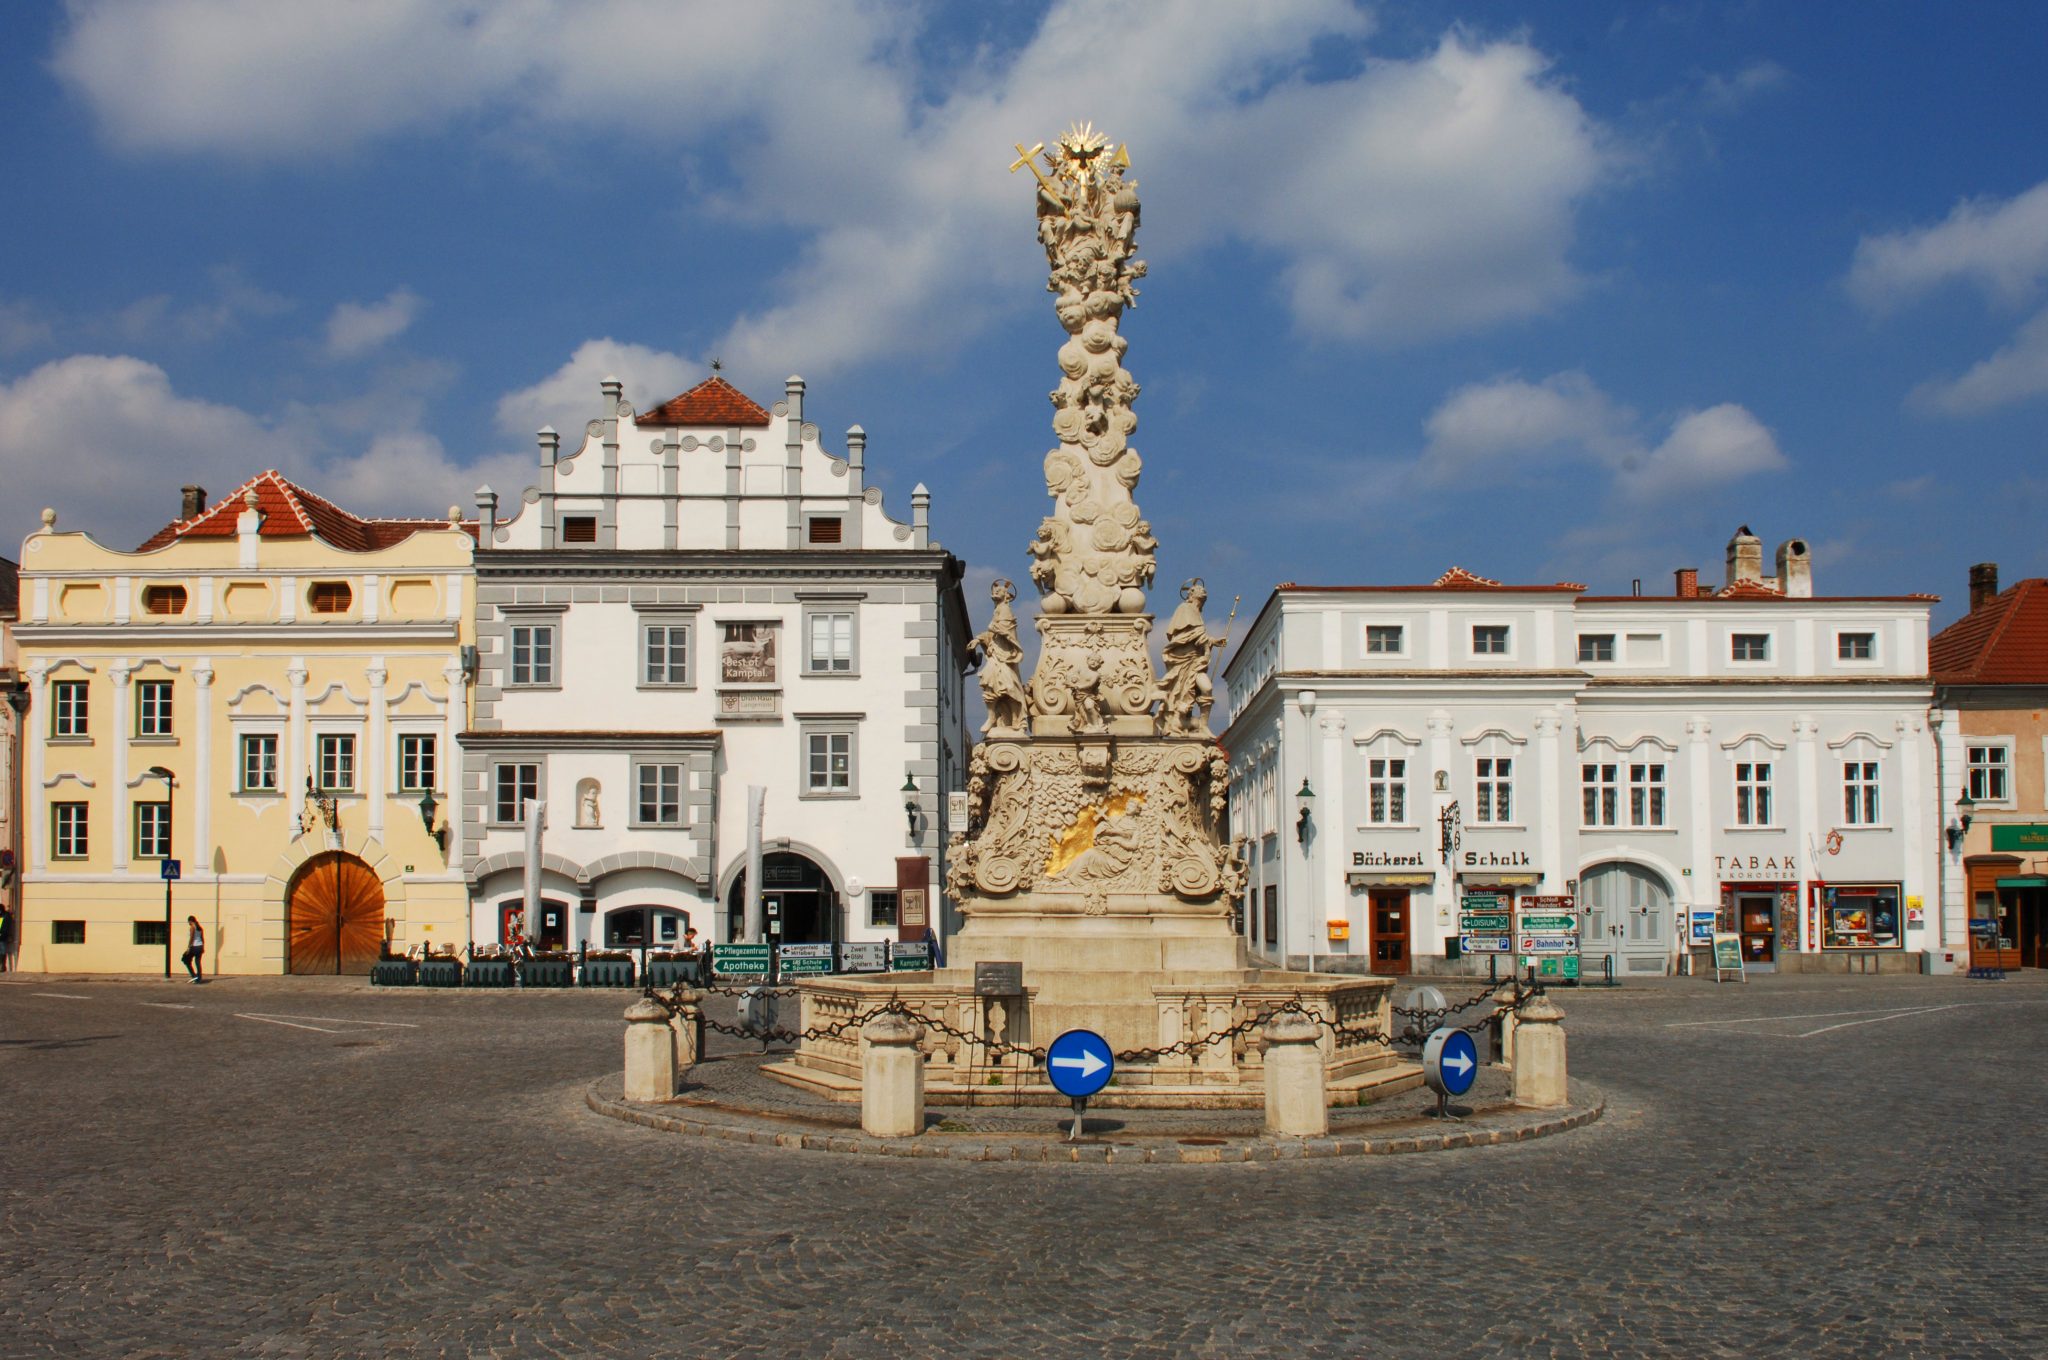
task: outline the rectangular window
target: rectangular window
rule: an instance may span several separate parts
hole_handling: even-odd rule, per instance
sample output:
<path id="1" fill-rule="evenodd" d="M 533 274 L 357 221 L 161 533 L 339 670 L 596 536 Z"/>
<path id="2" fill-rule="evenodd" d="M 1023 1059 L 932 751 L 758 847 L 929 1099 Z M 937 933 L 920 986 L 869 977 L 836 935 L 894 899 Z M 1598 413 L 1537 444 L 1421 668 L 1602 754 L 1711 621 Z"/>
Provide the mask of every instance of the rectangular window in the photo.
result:
<path id="1" fill-rule="evenodd" d="M 1406 759 L 1384 758 L 1370 758 L 1368 764 L 1369 821 L 1376 824 L 1404 824 L 1405 820 Z"/>
<path id="2" fill-rule="evenodd" d="M 835 516 L 812 516 L 807 523 L 807 534 L 809 543 L 835 545 L 842 542 L 843 532 L 842 518 Z"/>
<path id="3" fill-rule="evenodd" d="M 1630 819 L 1632 825 L 1640 827 L 1661 827 L 1666 825 L 1666 766 L 1662 763 L 1632 763 L 1629 768 Z"/>
<path id="4" fill-rule="evenodd" d="M 398 790 L 404 793 L 420 793 L 435 789 L 437 776 L 437 740 L 433 734 L 401 734 L 398 740 L 399 772 Z"/>
<path id="5" fill-rule="evenodd" d="M 869 926 L 874 927 L 895 927 L 898 921 L 898 894 L 894 891 L 869 891 Z"/>
<path id="6" fill-rule="evenodd" d="M 1582 765 L 1582 825 L 1589 827 L 1611 827 L 1618 825 L 1620 800 L 1619 769 L 1617 764 L 1590 763 Z"/>
<path id="7" fill-rule="evenodd" d="M 517 825 L 523 822 L 527 804 L 539 798 L 539 766 L 535 764 L 508 764 L 494 766 L 494 821 L 500 824 Z"/>
<path id="8" fill-rule="evenodd" d="M 1739 662 L 1760 662 L 1768 660 L 1769 635 L 1761 633 L 1738 633 L 1731 635 L 1731 660 Z"/>
<path id="9" fill-rule="evenodd" d="M 182 614 L 186 608 L 188 596 L 185 587 L 176 585 L 153 585 L 144 588 L 143 601 L 145 613 L 150 615 L 165 616 Z"/>
<path id="10" fill-rule="evenodd" d="M 642 663 L 642 683 L 648 685 L 687 685 L 690 681 L 691 624 L 683 623 L 646 624 L 643 628 Z"/>
<path id="11" fill-rule="evenodd" d="M 152 946 L 161 948 L 169 942 L 169 925 L 161 920 L 137 920 L 132 923 L 132 943 L 137 946 Z"/>
<path id="12" fill-rule="evenodd" d="M 1404 628 L 1400 625 L 1368 625 L 1366 629 L 1366 650 L 1367 654 L 1400 655 L 1403 649 Z"/>
<path id="13" fill-rule="evenodd" d="M 1580 663 L 1597 662 L 1611 662 L 1615 660 L 1615 636 L 1611 634 L 1580 634 L 1577 639 L 1577 659 Z"/>
<path id="14" fill-rule="evenodd" d="M 1875 634 L 1868 632 L 1845 632 L 1837 635 L 1838 660 L 1867 661 L 1875 658 Z"/>
<path id="15" fill-rule="evenodd" d="M 636 768 L 637 794 L 636 823 L 646 825 L 679 825 L 683 823 L 682 794 L 684 782 L 684 765 L 672 764 L 643 764 Z"/>
<path id="16" fill-rule="evenodd" d="M 1772 825 L 1772 765 L 1767 762 L 1738 762 L 1736 766 L 1736 825 L 1764 827 Z"/>
<path id="17" fill-rule="evenodd" d="M 62 859 L 84 859 L 89 853 L 88 804 L 84 802 L 58 802 L 51 805 L 54 857 Z"/>
<path id="18" fill-rule="evenodd" d="M 133 805 L 134 847 L 134 859 L 166 859 L 170 857 L 170 839 L 171 809 L 168 802 L 139 802 Z"/>
<path id="19" fill-rule="evenodd" d="M 52 684 L 53 704 L 51 736 L 55 738 L 83 738 L 89 735 L 88 683 L 84 681 L 63 681 Z"/>
<path id="20" fill-rule="evenodd" d="M 806 670 L 812 673 L 850 673 L 853 668 L 853 634 L 854 616 L 847 612 L 816 612 L 807 616 L 807 635 Z"/>
<path id="21" fill-rule="evenodd" d="M 86 940 L 86 922 L 78 920 L 53 920 L 51 938 L 52 944 L 84 944 Z"/>
<path id="22" fill-rule="evenodd" d="M 1505 625 L 1475 625 L 1472 630 L 1472 650 L 1475 655 L 1507 655 L 1509 648 L 1509 628 Z"/>
<path id="23" fill-rule="evenodd" d="M 168 737 L 172 735 L 172 683 L 167 681 L 151 681 L 137 683 L 137 719 L 136 736 L 141 737 Z"/>
<path id="24" fill-rule="evenodd" d="M 1513 806 L 1512 787 L 1512 758 L 1479 758 L 1476 763 L 1475 821 L 1487 823 L 1508 823 L 1512 821 Z"/>
<path id="25" fill-rule="evenodd" d="M 806 735 L 805 789 L 812 794 L 843 794 L 852 792 L 853 733 L 849 731 L 811 732 Z"/>
<path id="26" fill-rule="evenodd" d="M 279 737 L 272 734 L 245 734 L 240 739 L 240 760 L 241 790 L 245 792 L 276 792 L 279 786 L 278 763 Z"/>
<path id="27" fill-rule="evenodd" d="M 1879 802 L 1878 761 L 1846 761 L 1844 765 L 1844 812 L 1845 824 L 1855 826 L 1870 826 L 1879 824 Z"/>
<path id="28" fill-rule="evenodd" d="M 1967 747 L 1968 796 L 1975 802 L 2003 802 L 2008 800 L 2009 748 L 2000 745 L 1972 745 Z"/>
<path id="29" fill-rule="evenodd" d="M 1277 885 L 1268 884 L 1263 886 L 1263 927 L 1262 941 L 1270 948 L 1276 946 L 1278 934 L 1278 908 Z"/>
<path id="30" fill-rule="evenodd" d="M 510 685 L 550 685 L 554 683 L 554 653 L 555 629 L 553 624 L 514 624 L 510 631 Z"/>
<path id="31" fill-rule="evenodd" d="M 597 542 L 597 520 L 595 516 L 583 515 L 563 516 L 561 523 L 561 541 L 566 544 L 593 544 Z"/>
<path id="32" fill-rule="evenodd" d="M 324 734 L 317 737 L 317 788 L 323 792 L 353 792 L 356 787 L 355 736 L 348 734 Z"/>

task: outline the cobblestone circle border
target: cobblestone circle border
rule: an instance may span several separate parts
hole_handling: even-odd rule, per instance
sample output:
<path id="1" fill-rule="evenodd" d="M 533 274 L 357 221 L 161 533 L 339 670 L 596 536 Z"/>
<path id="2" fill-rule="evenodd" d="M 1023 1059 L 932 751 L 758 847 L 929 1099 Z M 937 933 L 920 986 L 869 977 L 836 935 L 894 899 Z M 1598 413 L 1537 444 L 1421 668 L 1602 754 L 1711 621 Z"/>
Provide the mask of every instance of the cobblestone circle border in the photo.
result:
<path id="1" fill-rule="evenodd" d="M 1348 1156 L 1398 1155 L 1512 1144 L 1575 1130 L 1600 1119 L 1608 1106 L 1604 1092 L 1574 1080 L 1572 1094 L 1578 1101 L 1550 1118 L 1506 1128 L 1466 1127 L 1435 1134 L 1376 1137 L 1270 1138 L 1263 1136 L 1229 1138 L 1220 1144 L 1188 1145 L 1168 1136 L 1133 1144 L 1095 1142 L 1073 1144 L 1042 1137 L 1027 1139 L 930 1133 L 902 1139 L 877 1139 L 858 1133 L 776 1130 L 687 1117 L 656 1106 L 629 1102 L 602 1089 L 621 1085 L 619 1073 L 593 1080 L 586 1089 L 586 1106 L 597 1114 L 657 1130 L 726 1141 L 799 1150 L 955 1161 L 1114 1164 L 1244 1164 Z"/>

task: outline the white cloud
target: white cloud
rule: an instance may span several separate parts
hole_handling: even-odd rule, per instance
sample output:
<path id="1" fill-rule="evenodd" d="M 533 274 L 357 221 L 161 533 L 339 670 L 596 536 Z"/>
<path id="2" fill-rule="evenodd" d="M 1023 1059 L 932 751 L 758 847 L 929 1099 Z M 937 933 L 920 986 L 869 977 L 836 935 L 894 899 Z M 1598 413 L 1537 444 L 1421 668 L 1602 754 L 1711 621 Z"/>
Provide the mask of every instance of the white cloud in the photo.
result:
<path id="1" fill-rule="evenodd" d="M 1772 433 L 1741 405 L 1726 403 L 1676 416 L 1665 438 L 1652 447 L 1640 433 L 1642 422 L 1634 411 L 1613 401 L 1586 374 L 1572 370 L 1532 383 L 1512 376 L 1470 385 L 1451 394 L 1425 421 L 1427 443 L 1417 468 L 1424 483 L 1442 484 L 1484 467 L 1529 473 L 1576 462 L 1608 468 L 1620 493 L 1642 499 L 1656 499 L 1788 467 Z"/>
<path id="2" fill-rule="evenodd" d="M 325 350 L 329 357 L 340 359 L 354 358 L 379 347 L 403 333 L 416 319 L 422 300 L 408 288 L 400 287 L 376 303 L 343 302 L 336 307 L 326 323 Z"/>
<path id="3" fill-rule="evenodd" d="M 497 453 L 467 464 L 456 464 L 435 437 L 414 430 L 377 436 L 361 454 L 331 460 L 321 468 L 314 490 L 357 514 L 408 517 L 437 516 L 453 505 L 466 517 L 475 516 L 474 490 L 486 482 L 499 491 L 502 514 L 534 476 L 537 460 L 532 453 Z"/>
<path id="4" fill-rule="evenodd" d="M 236 265 L 217 265 L 208 272 L 215 291 L 210 299 L 180 305 L 171 294 L 155 294 L 137 300 L 104 321 L 88 323 L 82 330 L 130 345 L 165 340 L 206 343 L 239 329 L 245 320 L 277 317 L 295 308 L 293 299 L 254 284 Z"/>
<path id="5" fill-rule="evenodd" d="M 1273 256 L 1293 319 L 1308 332 L 1396 346 L 1542 313 L 1582 286 L 1569 258 L 1577 206 L 1614 168 L 1600 130 L 1527 42 L 1451 35 L 1417 58 L 1369 60 L 1342 77 L 1310 81 L 1303 72 L 1319 42 L 1364 40 L 1372 20 L 1349 0 L 1274 0 L 1251 7 L 1128 6 L 1116 10 L 1116 42 L 1105 42 L 1100 5 L 1059 0 L 1020 49 L 917 69 L 915 40 L 928 13 L 912 6 L 806 6 L 798 23 L 780 6 L 614 0 L 452 7 L 434 0 L 283 6 L 252 0 L 78 0 L 52 64 L 114 143 L 133 149 L 281 158 L 331 153 L 473 115 L 514 138 L 627 133 L 699 169 L 691 206 L 797 230 L 802 242 L 789 268 L 713 347 L 745 374 L 829 370 L 902 349 L 942 350 L 1030 294 L 1028 187 L 1004 171 L 1012 141 L 1046 137 L 1082 113 L 1130 144 L 1155 222 L 1147 246 L 1156 256 L 1216 245 Z"/>
<path id="6" fill-rule="evenodd" d="M 544 424 L 562 433 L 565 453 L 579 446 L 587 422 L 598 415 L 602 380 L 609 376 L 621 379 L 627 401 L 643 411 L 699 383 L 708 374 L 705 365 L 680 355 L 606 338 L 585 340 L 559 369 L 534 385 L 504 395 L 497 404 L 496 419 L 500 432 L 529 439 Z"/>
<path id="7" fill-rule="evenodd" d="M 1915 408 L 1953 416 L 1975 416 L 2010 404 L 2048 394 L 2048 309 L 2027 320 L 2009 343 L 1953 380 L 1932 380 L 1915 389 L 1909 400 Z"/>
<path id="8" fill-rule="evenodd" d="M 1949 281 L 1971 282 L 1998 303 L 2020 304 L 2035 296 L 2048 276 L 2048 181 L 2008 200 L 1987 198 L 1963 201 L 1938 225 L 1860 239 L 1847 280 L 1850 292 L 1865 308 L 1882 312 Z"/>

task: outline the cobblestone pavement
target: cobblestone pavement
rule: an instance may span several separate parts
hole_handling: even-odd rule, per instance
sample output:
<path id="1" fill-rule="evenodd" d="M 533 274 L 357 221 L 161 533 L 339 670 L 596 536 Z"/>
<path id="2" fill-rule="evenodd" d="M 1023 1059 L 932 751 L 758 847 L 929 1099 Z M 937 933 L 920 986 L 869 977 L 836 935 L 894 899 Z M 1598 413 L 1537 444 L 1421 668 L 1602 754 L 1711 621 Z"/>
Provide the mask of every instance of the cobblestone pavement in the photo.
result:
<path id="1" fill-rule="evenodd" d="M 2032 1356 L 2048 1353 L 2048 1293 L 2037 1260 L 2048 1146 L 2048 983 L 2028 973 L 2002 983 L 1910 978 L 1690 980 L 1561 994 L 1575 1072 L 1606 1091 L 1608 1116 L 1587 1129 L 1531 1144 L 1429 1155 L 1216 1167 L 1037 1166 L 837 1157 L 688 1139 L 597 1117 L 582 1106 L 590 1079 L 619 1065 L 621 993 L 375 993 L 355 983 L 229 979 L 202 986 L 27 976 L 0 981 L 0 1355 L 375 1355 L 1352 1357 L 1361 1355 Z"/>

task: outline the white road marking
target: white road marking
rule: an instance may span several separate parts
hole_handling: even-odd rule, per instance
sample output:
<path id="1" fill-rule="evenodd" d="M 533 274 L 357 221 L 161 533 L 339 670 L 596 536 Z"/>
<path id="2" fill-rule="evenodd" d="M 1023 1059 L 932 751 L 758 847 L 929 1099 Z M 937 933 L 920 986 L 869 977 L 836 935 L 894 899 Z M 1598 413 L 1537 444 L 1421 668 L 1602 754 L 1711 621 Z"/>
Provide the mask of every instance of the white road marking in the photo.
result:
<path id="1" fill-rule="evenodd" d="M 1852 1010 L 1783 1015 L 1754 1016 L 1692 1022 L 1667 1022 L 1666 1028 L 1676 1028 L 1748 1025 L 1815 1018 L 1831 1018 L 1839 1016 L 1865 1016 L 1871 1018 L 1850 1020 L 1806 1031 L 1762 1032 L 1770 1037 L 1807 1038 L 1856 1026 L 1965 1008 L 1993 1008 L 2048 1004 L 2045 1000 L 2023 999 L 2019 1000 L 1957 1003 L 1941 1005 Z"/>
<path id="2" fill-rule="evenodd" d="M 1666 1027 L 1676 1028 L 1742 1024 L 1811 1018 L 1827 1018 L 1846 1015 L 1871 1015 L 1900 1013 L 1914 1008 L 1891 1007 L 1887 1008 L 1836 1011 L 1785 1015 L 1771 1015 L 1732 1019 L 1719 1019 L 1691 1022 L 1677 1022 L 1667 1023 Z"/>
<path id="3" fill-rule="evenodd" d="M 1847 1021 L 1798 1034 L 1790 1037 L 1806 1038 L 1854 1026 L 1881 1022 L 1885 1020 L 1925 1014 L 1962 1008 L 1966 1003 L 1958 1003 L 1951 1005 L 1930 1007 L 1867 1019 Z"/>
<path id="4" fill-rule="evenodd" d="M 177 1009 L 192 1009 L 193 1005 L 185 1003 L 153 1003 L 145 1002 L 140 1004 L 154 1008 Z"/>
<path id="5" fill-rule="evenodd" d="M 235 1013 L 241 1018 L 285 1020 L 322 1021 L 331 1024 L 358 1025 L 386 1027 L 419 1028 L 417 1024 L 401 1022 L 383 1022 L 363 1019 L 301 1015 L 288 1013 Z"/>
<path id="6" fill-rule="evenodd" d="M 293 1021 L 253 1014 L 235 1013 L 235 1018 L 239 1018 L 301 1029 L 334 1034 L 345 1033 L 346 1031 L 330 1029 L 324 1027 L 297 1023 Z"/>
<path id="7" fill-rule="evenodd" d="M 31 994 L 38 997 L 44 997 L 57 999 L 90 1000 L 90 997 L 71 994 L 39 993 Z"/>

